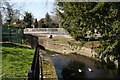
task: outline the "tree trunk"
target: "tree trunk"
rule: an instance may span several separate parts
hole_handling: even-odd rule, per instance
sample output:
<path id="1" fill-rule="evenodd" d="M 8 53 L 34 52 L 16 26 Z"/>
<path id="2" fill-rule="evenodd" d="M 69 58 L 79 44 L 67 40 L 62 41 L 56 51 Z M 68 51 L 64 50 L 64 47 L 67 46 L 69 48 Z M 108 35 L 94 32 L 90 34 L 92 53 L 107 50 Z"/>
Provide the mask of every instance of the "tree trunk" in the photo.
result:
<path id="1" fill-rule="evenodd" d="M 2 15 L 0 10 L 0 25 L 2 25 Z"/>

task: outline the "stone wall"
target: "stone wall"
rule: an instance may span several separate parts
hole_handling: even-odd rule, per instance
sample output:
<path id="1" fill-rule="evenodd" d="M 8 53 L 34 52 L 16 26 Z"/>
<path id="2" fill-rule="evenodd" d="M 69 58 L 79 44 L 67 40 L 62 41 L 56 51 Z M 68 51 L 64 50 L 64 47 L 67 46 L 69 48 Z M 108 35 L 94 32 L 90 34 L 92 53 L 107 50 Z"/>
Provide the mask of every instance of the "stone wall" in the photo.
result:
<path id="1" fill-rule="evenodd" d="M 39 44 L 43 46 L 47 49 L 53 51 L 65 54 L 67 55 L 67 54 L 75 52 L 76 53 L 80 55 L 86 56 L 92 58 L 96 60 L 99 60 L 96 58 L 97 54 L 93 49 L 85 47 L 78 47 L 74 48 L 68 44 L 65 44 L 55 43 L 55 41 L 54 42 L 55 39 L 49 39 L 48 37 L 39 37 L 31 35 L 24 35 L 24 43 L 25 43 L 31 46 L 31 48 L 35 48 L 37 44 Z M 117 60 L 113 62 L 115 63 L 115 64 L 118 69 L 118 61 Z M 58 40 L 59 41 L 58 39 L 55 40 Z"/>
<path id="2" fill-rule="evenodd" d="M 25 35 L 23 35 L 23 43 L 27 44 L 28 45 L 33 49 L 37 47 L 36 46 L 40 43 L 38 43 L 38 37 L 36 36 L 31 35 L 29 34 L 30 35 L 27 34 Z"/>
<path id="3" fill-rule="evenodd" d="M 94 58 L 97 54 L 93 49 L 84 47 L 80 48 L 81 47 L 74 48 L 72 47 L 68 44 L 64 44 L 56 43 L 53 41 L 52 40 L 54 39 L 50 39 L 46 37 L 47 38 L 39 38 L 39 43 L 41 44 L 47 49 L 61 53 L 68 54 L 73 52 L 77 52 L 75 53 L 89 57 L 93 57 Z"/>
<path id="4" fill-rule="evenodd" d="M 66 54 L 66 55 L 71 53 L 75 53 L 81 55 L 86 56 L 93 59 L 101 61 L 100 58 L 95 58 L 98 56 L 94 49 L 89 48 L 85 47 L 78 47 L 74 48 L 72 47 L 68 44 L 64 44 L 56 43 L 53 41 L 51 40 L 53 39 L 45 38 L 40 40 L 42 41 L 40 42 L 42 42 L 44 47 L 49 50 L 57 52 L 64 54 Z M 109 57 L 111 61 L 107 62 L 105 57 L 104 60 L 107 64 L 108 62 L 108 66 L 109 64 L 109 62 L 113 62 L 114 63 L 110 63 L 110 65 L 114 65 L 115 63 L 115 67 L 118 68 L 118 60 L 113 61 L 111 58 L 112 57 Z"/>

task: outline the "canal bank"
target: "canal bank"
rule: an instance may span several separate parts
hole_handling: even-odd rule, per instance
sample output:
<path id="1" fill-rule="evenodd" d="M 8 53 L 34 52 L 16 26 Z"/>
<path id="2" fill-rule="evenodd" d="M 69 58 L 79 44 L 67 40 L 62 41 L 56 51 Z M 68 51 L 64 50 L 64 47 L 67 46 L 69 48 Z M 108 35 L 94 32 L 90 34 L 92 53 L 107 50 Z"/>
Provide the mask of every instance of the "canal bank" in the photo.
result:
<path id="1" fill-rule="evenodd" d="M 120 75 L 116 69 L 109 69 L 106 64 L 101 63 L 101 62 L 91 59 L 87 57 L 78 55 L 79 54 L 74 54 L 64 55 L 54 52 L 47 50 L 47 56 L 48 54 L 51 59 L 53 64 L 56 71 L 57 77 L 58 75 L 58 80 L 92 80 L 90 79 L 95 80 L 102 80 L 100 79 L 108 80 L 118 80 L 120 79 L 119 75 Z"/>
<path id="2" fill-rule="evenodd" d="M 45 52 L 45 53 L 40 54 L 42 63 L 42 69 L 43 79 L 46 80 L 50 80 L 54 79 L 57 80 L 58 79 L 55 68 L 54 68 L 51 57 Z M 41 76 L 40 75 L 40 77 L 41 77 Z"/>
<path id="3" fill-rule="evenodd" d="M 56 52 L 66 55 L 70 54 L 75 53 L 79 55 L 81 55 L 91 58 L 95 60 L 101 61 L 102 63 L 102 60 L 98 57 L 100 57 L 97 53 L 95 49 L 95 48 L 99 47 L 99 41 L 94 41 L 95 43 L 91 42 L 87 42 L 87 43 L 83 45 L 85 46 L 77 45 L 82 43 L 79 43 L 81 42 L 76 41 L 72 38 L 68 38 L 61 36 L 53 36 L 53 38 L 51 39 L 48 37 L 39 37 L 39 43 L 43 45 L 43 47 L 44 45 L 46 49 Z M 109 58 L 109 62 L 107 57 L 107 55 L 104 59 L 104 63 L 108 64 L 109 67 L 114 68 L 112 67 L 118 68 L 118 60 L 114 60 L 114 56 L 110 56 Z M 93 48 L 94 45 L 94 50 Z"/>
<path id="4" fill-rule="evenodd" d="M 71 38 L 56 37 L 52 36 L 54 37 L 51 39 L 49 37 L 41 36 L 36 36 L 38 37 L 37 40 L 38 38 L 38 43 L 42 45 L 47 49 L 51 51 L 53 55 L 52 56 L 52 61 L 54 65 L 56 72 L 56 73 L 60 78 L 62 77 L 58 75 L 63 74 L 64 76 L 69 76 L 70 75 L 66 75 L 67 74 L 69 73 L 67 73 L 64 74 L 63 72 L 60 72 L 63 71 L 65 72 L 67 72 L 65 68 L 65 71 L 63 70 L 63 66 L 62 68 L 59 67 L 57 68 L 56 64 L 55 66 L 56 63 L 59 64 L 58 66 L 62 65 L 62 62 L 68 61 L 67 62 L 71 62 L 74 60 L 67 61 L 70 59 L 68 58 L 66 58 L 61 60 L 61 58 L 59 59 L 60 58 L 55 55 L 54 54 L 58 53 L 63 54 L 65 55 L 61 55 L 64 57 L 72 55 L 76 55 L 77 54 L 77 56 L 83 55 L 82 56 L 82 57 L 87 56 L 86 59 L 82 59 L 81 57 L 75 57 L 74 58 L 74 59 L 81 58 L 82 61 L 79 63 L 81 64 L 81 62 L 87 61 L 88 61 L 88 63 L 92 64 L 94 63 L 90 63 L 90 62 L 91 61 L 87 60 L 88 56 L 90 60 L 91 58 L 95 60 L 96 61 L 96 58 L 90 56 L 93 56 L 93 52 L 94 53 L 96 54 L 94 50 L 88 47 L 81 47 L 83 48 L 78 47 L 74 48 L 72 47 L 68 44 L 58 43 L 58 41 L 67 41 L 76 42 L 75 40 Z M 99 65 L 104 69 L 101 71 L 105 71 L 103 70 L 107 69 L 106 72 L 114 73 L 115 72 L 116 77 L 114 78 L 117 78 L 117 74 L 118 76 L 116 69 L 110 69 L 106 66 L 107 67 L 101 66 L 104 64 L 100 65 L 102 64 L 97 64 Z M 74 62 L 73 61 L 73 65 L 75 62 L 75 66 L 73 67 L 77 66 L 78 61 Z M 75 77 L 74 74 L 75 76 L 74 72 L 73 74 L 69 74 L 71 75 Z M 74 70 L 74 68 L 71 69 L 70 67 L 70 71 L 72 70 Z M 85 70 L 88 69 L 89 65 L 86 69 L 85 67 Z M 54 64 L 54 60 L 58 62 L 56 62 Z M 72 53 L 76 53 L 76 54 L 70 54 Z M 97 63 L 100 63 L 99 60 Z M 69 72 L 69 70 L 67 67 L 68 72 Z M 31 42 L 32 44 L 35 42 Z M 105 73 L 103 74 L 107 74 L 109 73 Z M 28 40 L 31 39 L 30 37 Z M 90 67 L 91 69 L 93 68 L 91 67 Z M 78 66 L 81 67 L 80 65 Z M 79 71 L 80 73 L 80 68 Z M 98 73 L 101 74 L 103 73 Z M 33 41 L 32 39 L 31 41 Z M 72 58 L 73 60 L 73 56 Z M 95 62 L 93 62 L 95 63 L 97 62 Z M 58 69 L 60 68 L 60 70 Z M 54 53 L 55 52 L 57 53 Z M 60 60 L 57 60 L 58 59 Z"/>

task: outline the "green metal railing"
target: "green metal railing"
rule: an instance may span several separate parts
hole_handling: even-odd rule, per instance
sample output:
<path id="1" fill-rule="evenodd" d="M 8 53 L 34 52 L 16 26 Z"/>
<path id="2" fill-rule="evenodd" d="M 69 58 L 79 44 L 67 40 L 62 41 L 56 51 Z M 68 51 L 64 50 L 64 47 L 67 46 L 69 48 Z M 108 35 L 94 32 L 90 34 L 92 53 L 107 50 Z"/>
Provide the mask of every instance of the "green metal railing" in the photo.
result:
<path id="1" fill-rule="evenodd" d="M 23 28 L 19 27 L 9 26 L 2 26 L 2 41 L 6 41 L 13 42 L 22 43 L 23 32 Z"/>

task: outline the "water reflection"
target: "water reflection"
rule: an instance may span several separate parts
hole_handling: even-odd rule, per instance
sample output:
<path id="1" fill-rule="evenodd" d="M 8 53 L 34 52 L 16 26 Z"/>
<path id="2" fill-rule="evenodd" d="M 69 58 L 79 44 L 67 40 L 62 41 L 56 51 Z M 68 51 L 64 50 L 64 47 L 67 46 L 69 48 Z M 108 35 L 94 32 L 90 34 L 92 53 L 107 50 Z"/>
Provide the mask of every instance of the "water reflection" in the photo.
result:
<path id="1" fill-rule="evenodd" d="M 86 57 L 73 54 L 71 55 L 62 55 L 52 56 L 52 61 L 56 70 L 56 72 L 58 76 L 59 80 L 81 80 L 96 79 L 100 79 L 100 78 L 104 79 L 108 78 L 106 79 L 116 79 L 120 78 L 118 72 L 117 74 L 117 70 L 115 69 L 108 69 L 106 65 L 99 62 L 98 62 Z"/>
<path id="2" fill-rule="evenodd" d="M 60 55 L 56 57 L 52 57 L 52 61 L 56 70 L 57 75 L 59 79 L 63 78 L 63 76 L 61 74 L 64 67 L 67 66 L 67 65 L 70 61 L 71 59 L 70 58 L 66 59 L 68 57 L 66 56 L 62 56 Z"/>
<path id="3" fill-rule="evenodd" d="M 85 72 L 84 74 L 85 69 L 85 65 L 81 63 L 79 64 L 78 65 L 78 61 L 74 60 L 76 61 L 72 60 L 66 65 L 68 66 L 66 66 L 62 69 L 62 73 L 60 74 L 64 77 L 62 78 L 66 80 L 72 80 L 70 79 L 76 80 L 80 80 L 78 79 L 83 80 L 85 79 Z"/>

